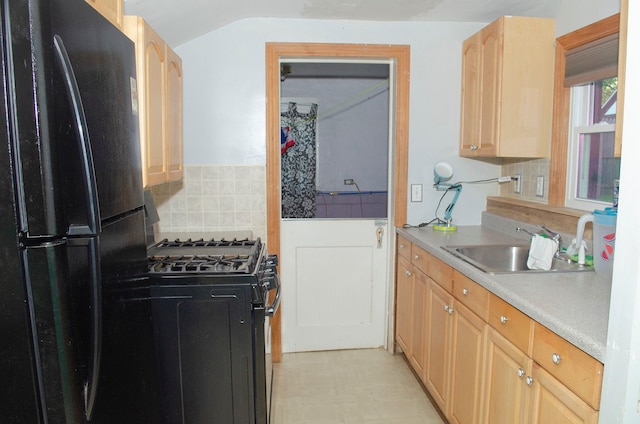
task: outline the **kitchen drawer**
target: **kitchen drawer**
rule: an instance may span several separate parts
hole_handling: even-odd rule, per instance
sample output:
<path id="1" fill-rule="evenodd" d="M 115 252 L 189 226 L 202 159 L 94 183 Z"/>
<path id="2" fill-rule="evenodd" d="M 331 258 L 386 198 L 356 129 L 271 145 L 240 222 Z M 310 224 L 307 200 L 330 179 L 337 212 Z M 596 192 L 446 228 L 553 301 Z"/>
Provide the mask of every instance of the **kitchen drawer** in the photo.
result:
<path id="1" fill-rule="evenodd" d="M 430 255 L 426 251 L 415 244 L 412 244 L 411 252 L 412 252 L 411 260 L 412 264 L 416 266 L 416 267 L 426 275 L 429 275 L 428 270 L 428 264 Z"/>
<path id="2" fill-rule="evenodd" d="M 453 293 L 456 298 L 481 318 L 486 321 L 488 320 L 490 293 L 486 289 L 454 269 L 453 280 Z"/>
<path id="3" fill-rule="evenodd" d="M 532 358 L 546 370 L 596 410 L 599 409 L 603 372 L 603 364 L 543 326 L 535 322 Z"/>
<path id="4" fill-rule="evenodd" d="M 496 330 L 529 356 L 531 356 L 531 349 L 533 337 L 533 320 L 506 302 L 494 295 L 490 295 L 489 318 L 488 322 Z"/>
<path id="5" fill-rule="evenodd" d="M 453 268 L 437 258 L 430 254 L 429 263 L 429 277 L 435 281 L 446 290 L 451 293 L 453 290 Z"/>
<path id="6" fill-rule="evenodd" d="M 401 236 L 397 236 L 397 251 L 398 255 L 402 256 L 409 260 L 411 260 L 411 242 L 410 242 Z"/>

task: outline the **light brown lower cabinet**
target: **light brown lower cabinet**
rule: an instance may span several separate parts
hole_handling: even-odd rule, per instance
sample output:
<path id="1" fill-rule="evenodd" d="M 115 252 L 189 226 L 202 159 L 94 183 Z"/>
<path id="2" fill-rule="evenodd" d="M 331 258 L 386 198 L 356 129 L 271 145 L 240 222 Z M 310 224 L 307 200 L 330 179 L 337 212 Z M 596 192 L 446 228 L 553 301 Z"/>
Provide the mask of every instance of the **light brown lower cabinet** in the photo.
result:
<path id="1" fill-rule="evenodd" d="M 396 309 L 396 339 L 410 363 L 418 375 L 422 376 L 424 371 L 426 328 L 425 330 L 426 317 L 427 277 L 403 256 L 398 256 L 398 263 Z"/>
<path id="2" fill-rule="evenodd" d="M 413 306 L 412 329 L 412 347 L 408 358 L 418 375 L 423 375 L 426 356 L 425 348 L 426 342 L 426 326 L 427 318 L 426 313 L 427 291 L 427 277 L 420 271 L 416 270 L 413 281 Z"/>
<path id="3" fill-rule="evenodd" d="M 429 278 L 427 292 L 427 328 L 426 347 L 427 355 L 423 380 L 426 387 L 442 411 L 446 411 L 449 394 L 449 386 L 451 341 L 451 333 L 453 318 L 453 296 L 445 290 L 437 283 Z"/>
<path id="4" fill-rule="evenodd" d="M 480 422 L 482 383 L 482 370 L 484 355 L 486 325 L 485 321 L 472 312 L 461 303 L 454 299 L 453 306 L 453 319 L 451 333 L 452 338 L 449 407 L 446 414 L 449 418 L 450 423 L 461 424 L 475 424 Z"/>
<path id="5" fill-rule="evenodd" d="M 398 238 L 405 245 L 397 256 L 396 295 L 396 339 L 411 365 L 448 421 L 453 424 L 597 424 L 603 369 L 602 364 L 476 283 L 425 251 L 408 247 L 409 241 Z M 421 264 L 428 258 L 428 270 Z M 412 254 L 418 252 L 418 259 Z"/>
<path id="6" fill-rule="evenodd" d="M 484 380 L 484 393 L 483 402 L 484 410 L 482 423 L 491 424 L 506 424 L 525 423 L 527 414 L 530 389 L 527 386 L 527 377 L 531 375 L 533 361 L 523 352 L 494 329 L 489 327 L 487 334 Z"/>
<path id="7" fill-rule="evenodd" d="M 397 263 L 396 290 L 396 311 L 395 315 L 396 337 L 396 341 L 400 346 L 406 356 L 410 353 L 412 345 L 412 333 L 413 303 L 412 299 L 413 295 L 413 288 L 415 276 L 415 270 L 408 260 L 402 256 L 398 256 Z"/>
<path id="8" fill-rule="evenodd" d="M 558 424 L 576 424 L 580 423 L 589 424 L 597 424 L 598 420 L 598 412 L 593 409 L 564 385 L 544 370 L 541 366 L 534 362 L 532 373 L 532 393 L 531 406 L 527 422 L 543 424 L 549 423 Z"/>

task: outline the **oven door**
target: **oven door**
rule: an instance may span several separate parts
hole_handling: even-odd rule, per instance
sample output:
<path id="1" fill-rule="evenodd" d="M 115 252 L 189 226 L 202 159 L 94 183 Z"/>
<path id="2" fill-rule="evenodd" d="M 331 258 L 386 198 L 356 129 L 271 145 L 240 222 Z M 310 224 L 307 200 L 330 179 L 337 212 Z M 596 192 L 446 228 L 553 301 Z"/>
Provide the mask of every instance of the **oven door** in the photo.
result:
<path id="1" fill-rule="evenodd" d="M 261 424 L 269 424 L 271 421 L 271 407 L 273 383 L 273 364 L 271 360 L 271 318 L 277 311 L 280 304 L 280 281 L 277 274 L 271 277 L 274 284 L 269 286 L 272 289 L 264 292 L 264 298 L 269 300 L 269 292 L 274 289 L 276 290 L 271 305 L 261 308 L 254 309 L 254 316 L 256 340 L 256 361 L 255 365 L 256 369 L 256 423 Z"/>
<path id="2" fill-rule="evenodd" d="M 265 365 L 266 387 L 266 395 L 267 423 L 271 423 L 272 396 L 273 382 L 273 368 L 271 350 L 271 320 L 269 316 L 265 320 Z"/>

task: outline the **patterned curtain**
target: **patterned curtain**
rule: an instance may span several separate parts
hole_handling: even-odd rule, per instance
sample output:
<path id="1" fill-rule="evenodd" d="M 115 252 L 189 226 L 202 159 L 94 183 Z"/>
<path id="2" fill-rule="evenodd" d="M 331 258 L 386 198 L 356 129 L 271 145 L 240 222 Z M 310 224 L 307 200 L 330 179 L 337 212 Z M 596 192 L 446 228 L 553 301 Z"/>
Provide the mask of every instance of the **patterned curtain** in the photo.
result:
<path id="1" fill-rule="evenodd" d="M 297 104 L 290 101 L 287 112 L 281 113 L 282 140 L 281 170 L 282 218 L 316 218 L 316 140 L 317 104 L 312 104 L 308 113 L 302 113 L 297 110 Z"/>

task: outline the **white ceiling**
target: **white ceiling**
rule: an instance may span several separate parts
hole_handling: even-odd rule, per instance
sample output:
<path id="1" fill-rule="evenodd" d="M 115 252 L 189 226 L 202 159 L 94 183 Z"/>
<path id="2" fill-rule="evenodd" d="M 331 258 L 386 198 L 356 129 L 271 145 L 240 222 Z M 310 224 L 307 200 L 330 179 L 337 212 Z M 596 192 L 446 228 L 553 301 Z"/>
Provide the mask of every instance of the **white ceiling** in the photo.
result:
<path id="1" fill-rule="evenodd" d="M 545 17 L 553 17 L 562 0 L 125 0 L 125 14 L 142 16 L 173 48 L 177 46 L 211 31 L 236 21 L 248 18 L 269 18 L 334 19 L 378 21 L 444 21 L 488 23 L 503 15 L 515 15 Z"/>

